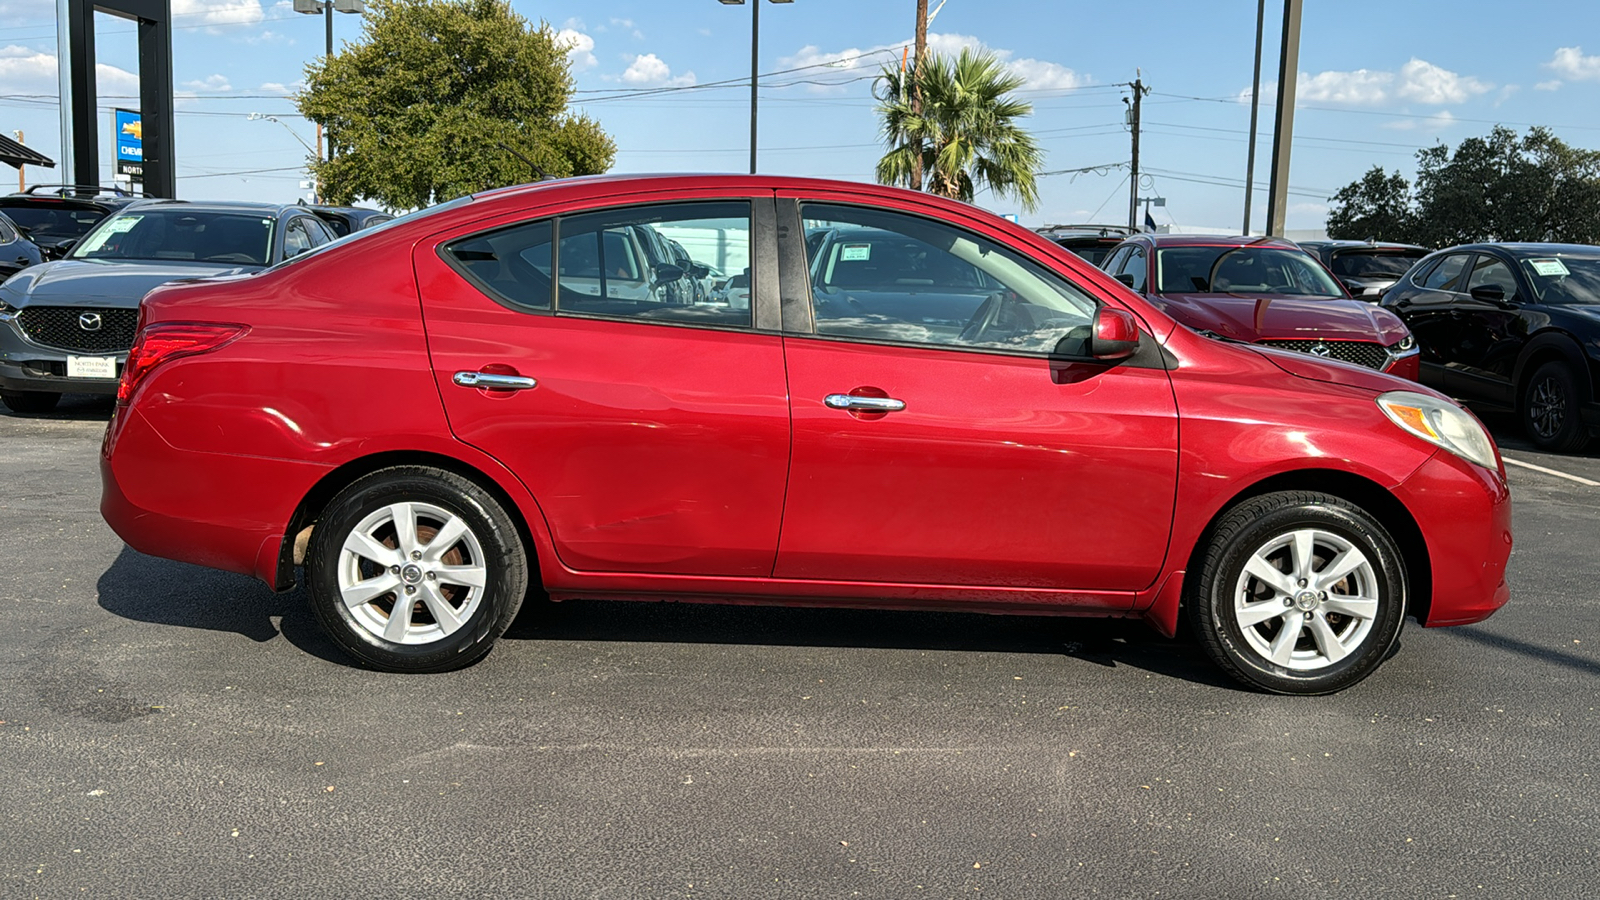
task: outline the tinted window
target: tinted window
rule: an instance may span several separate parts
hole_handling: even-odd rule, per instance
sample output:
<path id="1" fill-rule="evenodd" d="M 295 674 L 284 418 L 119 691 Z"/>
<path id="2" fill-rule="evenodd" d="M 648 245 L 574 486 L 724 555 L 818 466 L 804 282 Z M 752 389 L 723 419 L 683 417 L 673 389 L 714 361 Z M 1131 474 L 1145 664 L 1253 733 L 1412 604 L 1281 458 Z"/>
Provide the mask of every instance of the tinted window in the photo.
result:
<path id="1" fill-rule="evenodd" d="M 1344 292 L 1323 267 L 1304 251 L 1273 247 L 1244 245 L 1240 246 L 1189 246 L 1161 248 L 1156 251 L 1158 291 L 1162 293 L 1232 293 L 1343 297 Z"/>
<path id="2" fill-rule="evenodd" d="M 1085 340 L 1096 303 L 1089 296 L 1049 271 L 988 239 L 928 219 L 864 209 L 807 204 L 803 209 L 806 229 L 828 229 L 829 233 L 809 259 L 817 334 L 877 341 L 995 349 L 1048 354 L 1066 338 Z"/>
<path id="3" fill-rule="evenodd" d="M 6 220 L 0 218 L 0 243 L 9 243 L 16 240 L 18 236 Z"/>
<path id="4" fill-rule="evenodd" d="M 1554 303 L 1600 304 L 1600 258 L 1591 258 L 1563 256 L 1547 256 L 1521 260 L 1520 264 L 1526 277 L 1532 284 L 1536 295 L 1541 302 Z"/>
<path id="5" fill-rule="evenodd" d="M 38 243 L 54 243 L 66 239 L 82 237 L 107 215 L 105 211 L 94 209 L 75 208 L 63 206 L 13 206 L 7 205 L 0 208 L 30 239 Z"/>
<path id="6" fill-rule="evenodd" d="M 193 211 L 181 207 L 135 208 L 108 218 L 76 247 L 69 256 L 74 259 L 181 260 L 264 266 L 270 258 L 275 220 L 272 216 L 229 212 Z"/>
<path id="7" fill-rule="evenodd" d="M 1063 247 L 1096 266 L 1101 266 L 1116 245 L 1112 244 L 1093 244 L 1073 246 L 1062 242 Z"/>
<path id="8" fill-rule="evenodd" d="M 542 220 L 454 241 L 444 248 L 444 253 L 483 290 L 505 301 L 527 308 L 549 310 L 553 286 L 550 279 L 552 223 L 548 220 Z"/>
<path id="9" fill-rule="evenodd" d="M 1343 278 L 1367 278 L 1400 277 L 1425 254 L 1420 251 L 1413 253 L 1358 251 L 1340 251 L 1334 255 L 1331 268 L 1336 276 Z"/>
<path id="10" fill-rule="evenodd" d="M 304 219 L 296 218 L 291 220 L 286 227 L 284 241 L 284 256 L 289 257 L 296 256 L 309 250 L 312 246 L 312 241 Z"/>
<path id="11" fill-rule="evenodd" d="M 1116 249 L 1114 253 L 1106 260 L 1101 264 L 1101 268 L 1111 274 L 1119 273 L 1121 263 L 1128 253 L 1131 248 L 1124 246 Z"/>
<path id="12" fill-rule="evenodd" d="M 1124 261 L 1119 274 L 1127 274 L 1132 276 L 1132 283 L 1131 288 L 1136 291 L 1142 292 L 1146 289 L 1148 274 L 1148 269 L 1146 253 L 1143 247 L 1136 245 L 1130 248 L 1130 253 Z"/>
<path id="13" fill-rule="evenodd" d="M 702 266 L 746 274 L 750 265 L 750 205 L 746 202 L 712 202 L 639 207 L 566 217 L 559 220 L 560 243 L 556 261 L 560 291 L 558 312 L 747 327 L 753 324 L 749 291 L 707 292 L 693 274 Z M 683 256 L 674 258 L 674 249 L 681 249 Z"/>
<path id="14" fill-rule="evenodd" d="M 1470 254 L 1453 254 L 1446 257 L 1430 272 L 1422 283 L 1422 287 L 1444 291 L 1460 291 L 1460 279 Z"/>
<path id="15" fill-rule="evenodd" d="M 1515 298 L 1518 292 L 1515 277 L 1508 266 L 1498 258 L 1480 254 L 1473 268 L 1467 286 L 1468 293 L 1476 287 L 1490 285 L 1500 287 L 1504 299 Z"/>

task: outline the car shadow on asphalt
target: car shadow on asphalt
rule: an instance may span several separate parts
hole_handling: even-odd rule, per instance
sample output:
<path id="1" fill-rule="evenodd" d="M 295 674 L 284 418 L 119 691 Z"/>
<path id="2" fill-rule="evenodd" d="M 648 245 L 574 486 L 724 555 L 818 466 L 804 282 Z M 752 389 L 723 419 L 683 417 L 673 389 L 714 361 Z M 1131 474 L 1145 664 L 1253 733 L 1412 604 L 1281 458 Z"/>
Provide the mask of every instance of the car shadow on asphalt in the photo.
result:
<path id="1" fill-rule="evenodd" d="M 1494 633 L 1481 626 L 1461 626 L 1443 630 L 1451 636 L 1466 639 L 1484 646 L 1524 656 L 1547 664 L 1559 666 L 1593 676 L 1600 675 L 1600 662 L 1550 647 L 1531 643 Z"/>
<path id="2" fill-rule="evenodd" d="M 0 405 L 0 416 L 18 419 L 28 419 L 54 421 L 98 421 L 103 422 L 109 419 L 115 407 L 115 398 L 109 395 L 77 394 L 65 394 L 54 410 L 46 413 L 16 413 Z"/>
<path id="3" fill-rule="evenodd" d="M 576 600 L 553 603 L 542 599 L 528 603 L 505 636 L 509 640 L 536 640 L 650 642 L 1043 654 L 1056 655 L 1108 668 L 1127 666 L 1171 678 L 1227 689 L 1238 688 L 1206 658 L 1200 647 L 1185 635 L 1167 640 L 1138 620 L 1126 619 L 696 603 Z"/>
<path id="4" fill-rule="evenodd" d="M 354 668 L 356 663 L 338 649 L 321 631 L 302 588 L 279 594 L 245 576 L 144 555 L 125 546 L 97 583 L 100 607 L 122 618 L 153 624 L 236 633 L 262 644 L 281 635 L 297 648 L 321 659 Z"/>

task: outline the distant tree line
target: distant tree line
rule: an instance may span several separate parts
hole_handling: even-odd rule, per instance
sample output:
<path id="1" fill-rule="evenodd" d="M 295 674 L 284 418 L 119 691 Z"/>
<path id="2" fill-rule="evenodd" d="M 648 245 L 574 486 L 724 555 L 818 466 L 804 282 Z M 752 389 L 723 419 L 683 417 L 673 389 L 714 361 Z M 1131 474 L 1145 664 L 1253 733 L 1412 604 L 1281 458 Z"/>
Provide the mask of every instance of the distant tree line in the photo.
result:
<path id="1" fill-rule="evenodd" d="M 1483 241 L 1522 241 L 1600 244 L 1600 151 L 1570 147 L 1545 128 L 1532 127 L 1524 137 L 1507 127 L 1496 126 L 1488 136 L 1464 139 L 1453 153 L 1444 143 L 1418 151 L 1416 183 L 1409 182 L 1397 171 L 1390 175 L 1377 165 L 1334 195 L 1326 226 L 1330 238 L 1394 241 L 1437 247 Z"/>

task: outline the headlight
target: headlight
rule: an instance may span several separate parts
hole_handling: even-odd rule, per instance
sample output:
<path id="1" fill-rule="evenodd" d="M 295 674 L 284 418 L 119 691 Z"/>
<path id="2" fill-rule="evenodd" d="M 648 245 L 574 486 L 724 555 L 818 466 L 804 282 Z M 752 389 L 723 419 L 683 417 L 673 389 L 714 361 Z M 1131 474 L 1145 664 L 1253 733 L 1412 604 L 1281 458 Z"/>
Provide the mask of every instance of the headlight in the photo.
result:
<path id="1" fill-rule="evenodd" d="M 1456 405 L 1448 401 L 1409 391 L 1394 391 L 1380 395 L 1375 401 L 1388 418 L 1404 430 L 1471 462 L 1490 469 L 1497 469 L 1495 448 L 1492 440 L 1478 420 Z"/>
<path id="2" fill-rule="evenodd" d="M 1398 342 L 1388 348 L 1393 353 L 1398 354 L 1407 352 L 1416 347 L 1416 341 L 1413 335 L 1409 334 Z"/>

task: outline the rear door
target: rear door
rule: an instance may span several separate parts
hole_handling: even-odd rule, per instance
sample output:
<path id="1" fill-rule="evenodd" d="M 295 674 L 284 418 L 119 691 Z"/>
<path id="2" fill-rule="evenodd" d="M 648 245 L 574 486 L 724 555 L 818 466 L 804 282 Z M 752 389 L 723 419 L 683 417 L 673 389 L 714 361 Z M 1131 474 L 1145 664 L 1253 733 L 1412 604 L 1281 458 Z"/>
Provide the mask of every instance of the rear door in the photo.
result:
<path id="1" fill-rule="evenodd" d="M 1446 389 L 1446 368 L 1455 361 L 1461 325 L 1455 303 L 1464 290 L 1473 256 L 1472 252 L 1450 253 L 1409 283 L 1407 294 L 1392 304 L 1394 311 L 1401 315 L 1419 344 L 1422 381 L 1432 387 Z"/>
<path id="2" fill-rule="evenodd" d="M 762 266 L 756 223 L 770 231 L 771 197 L 677 197 L 670 199 L 462 227 L 420 242 L 414 256 L 436 381 L 455 436 L 499 459 L 527 485 L 543 511 L 561 562 L 577 571 L 769 577 L 777 544 L 789 450 L 787 392 L 774 289 L 758 293 L 757 307 L 688 302 L 675 285 L 654 279 L 639 251 L 640 229 L 678 239 L 693 258 L 726 271 L 752 267 L 757 286 L 775 282 L 776 272 Z"/>
<path id="3" fill-rule="evenodd" d="M 800 205 L 784 235 L 831 227 L 841 239 L 824 243 L 809 267 L 812 283 L 797 290 L 789 276 L 807 272 L 807 265 L 784 263 L 785 348 L 792 394 L 794 449 L 776 576 L 786 578 L 977 587 L 1125 591 L 1151 585 L 1165 557 L 1172 517 L 1177 468 L 1177 416 L 1167 372 L 1158 364 L 1056 365 L 1049 358 L 1060 342 L 1085 338 L 1097 300 L 1048 267 L 966 227 L 922 216 L 796 197 Z M 989 286 L 959 317 L 952 315 L 955 300 L 977 285 Z M 810 316 L 791 314 L 791 303 L 811 297 Z M 784 241 L 785 252 L 799 252 L 804 242 Z M 780 197 L 780 219 L 793 205 Z"/>

